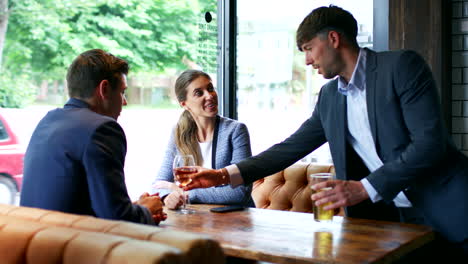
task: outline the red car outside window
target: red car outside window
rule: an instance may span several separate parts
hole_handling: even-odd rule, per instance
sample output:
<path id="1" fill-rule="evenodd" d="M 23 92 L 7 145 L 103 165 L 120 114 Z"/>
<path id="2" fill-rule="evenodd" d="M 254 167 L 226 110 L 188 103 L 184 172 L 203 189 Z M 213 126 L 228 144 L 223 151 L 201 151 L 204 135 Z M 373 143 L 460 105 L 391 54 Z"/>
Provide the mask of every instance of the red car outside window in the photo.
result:
<path id="1" fill-rule="evenodd" d="M 15 200 L 16 193 L 20 191 L 23 177 L 23 168 L 24 150 L 20 147 L 17 136 L 13 132 L 7 122 L 0 113 L 0 203 L 13 203 Z"/>

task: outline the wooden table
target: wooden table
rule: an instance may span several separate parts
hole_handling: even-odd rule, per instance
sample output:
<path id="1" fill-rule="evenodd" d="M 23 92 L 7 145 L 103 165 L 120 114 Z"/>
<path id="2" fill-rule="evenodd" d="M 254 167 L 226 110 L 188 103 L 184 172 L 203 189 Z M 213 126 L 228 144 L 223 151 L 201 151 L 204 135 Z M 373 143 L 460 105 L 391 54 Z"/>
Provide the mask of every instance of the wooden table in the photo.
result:
<path id="1" fill-rule="evenodd" d="M 168 214 L 168 219 L 160 224 L 160 227 L 206 234 L 219 241 L 226 255 L 239 258 L 264 261 L 276 263 L 389 263 L 394 261 L 434 239 L 434 232 L 428 227 L 424 226 L 369 220 L 346 218 L 335 216 L 332 223 L 325 223 L 313 221 L 313 214 L 251 208 L 241 211 L 225 213 L 212 213 L 208 209 L 219 206 L 207 205 L 190 205 L 189 207 L 196 210 L 196 214 L 186 215 L 181 214 L 176 211 L 165 210 Z"/>

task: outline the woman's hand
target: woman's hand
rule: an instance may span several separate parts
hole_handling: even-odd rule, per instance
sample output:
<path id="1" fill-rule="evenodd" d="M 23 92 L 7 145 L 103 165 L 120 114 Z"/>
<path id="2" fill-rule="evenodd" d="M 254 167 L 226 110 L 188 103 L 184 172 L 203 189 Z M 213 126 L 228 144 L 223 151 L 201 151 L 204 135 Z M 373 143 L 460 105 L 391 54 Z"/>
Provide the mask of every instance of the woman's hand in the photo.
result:
<path id="1" fill-rule="evenodd" d="M 164 202 L 165 206 L 169 209 L 175 210 L 179 208 L 182 204 L 183 206 L 184 199 L 183 195 L 180 189 L 179 189 L 172 192 L 164 198 Z"/>
<path id="2" fill-rule="evenodd" d="M 179 190 L 179 188 L 175 183 L 167 181 L 156 181 L 158 182 L 154 183 L 152 187 L 158 189 L 168 189 L 174 191 Z"/>

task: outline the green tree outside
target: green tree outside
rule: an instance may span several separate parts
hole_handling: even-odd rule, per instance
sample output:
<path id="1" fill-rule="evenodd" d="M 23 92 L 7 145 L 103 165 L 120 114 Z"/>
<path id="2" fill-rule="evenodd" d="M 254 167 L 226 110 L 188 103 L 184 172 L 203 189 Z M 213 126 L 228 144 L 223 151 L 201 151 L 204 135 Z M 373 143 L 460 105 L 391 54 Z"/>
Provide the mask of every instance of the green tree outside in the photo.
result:
<path id="1" fill-rule="evenodd" d="M 92 1 L 72 0 L 9 0 L 0 0 L 8 4 L 7 17 L 8 26 L 5 37 L 0 36 L 0 44 L 4 42 L 3 58 L 1 67 L 0 86 L 0 107 L 20 107 L 32 101 L 41 86 L 46 88 L 52 86 L 66 97 L 64 77 L 68 66 L 77 55 L 88 49 L 101 48 L 127 60 L 131 67 L 130 77 L 141 78 L 174 73 L 187 68 L 186 61 L 194 61 L 199 30 L 196 22 L 201 12 L 208 7 L 212 8 L 216 6 L 216 1 L 176 0 L 96 0 Z"/>

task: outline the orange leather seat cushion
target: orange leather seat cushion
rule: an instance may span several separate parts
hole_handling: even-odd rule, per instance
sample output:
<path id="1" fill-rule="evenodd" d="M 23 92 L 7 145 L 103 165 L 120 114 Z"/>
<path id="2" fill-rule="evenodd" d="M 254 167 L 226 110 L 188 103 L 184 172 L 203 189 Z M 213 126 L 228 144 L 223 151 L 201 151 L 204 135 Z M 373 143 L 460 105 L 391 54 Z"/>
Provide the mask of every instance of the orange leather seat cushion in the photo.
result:
<path id="1" fill-rule="evenodd" d="M 286 210 L 298 212 L 312 212 L 311 190 L 308 175 L 321 172 L 328 172 L 335 173 L 334 166 L 332 165 L 320 165 L 308 163 L 297 163 L 292 165 L 284 170 L 254 182 L 252 193 L 252 197 L 257 208 L 281 210 Z"/>

